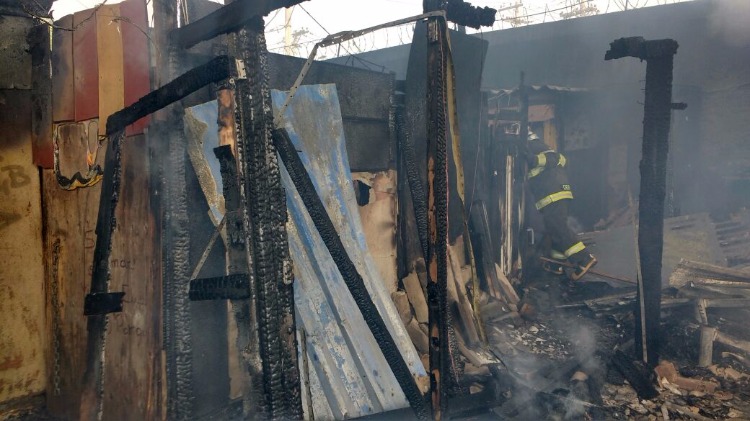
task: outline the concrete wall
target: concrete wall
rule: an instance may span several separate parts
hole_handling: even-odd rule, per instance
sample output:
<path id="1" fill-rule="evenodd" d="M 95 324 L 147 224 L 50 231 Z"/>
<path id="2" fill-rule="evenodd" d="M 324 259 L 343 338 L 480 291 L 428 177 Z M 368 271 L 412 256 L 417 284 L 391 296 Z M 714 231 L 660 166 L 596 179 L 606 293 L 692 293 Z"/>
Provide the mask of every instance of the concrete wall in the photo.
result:
<path id="1" fill-rule="evenodd" d="M 45 388 L 45 338 L 44 278 L 40 182 L 39 172 L 32 160 L 32 97 L 31 58 L 26 37 L 33 24 L 32 20 L 24 17 L 2 16 L 0 27 L 0 398 L 0 404 L 19 398 L 42 393 Z"/>

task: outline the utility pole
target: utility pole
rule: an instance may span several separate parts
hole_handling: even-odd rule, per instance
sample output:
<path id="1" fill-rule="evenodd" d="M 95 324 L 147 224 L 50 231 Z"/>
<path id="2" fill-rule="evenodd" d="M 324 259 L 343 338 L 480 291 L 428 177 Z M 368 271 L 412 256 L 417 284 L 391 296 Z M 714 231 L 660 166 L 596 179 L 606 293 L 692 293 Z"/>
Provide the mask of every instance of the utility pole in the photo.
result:
<path id="1" fill-rule="evenodd" d="M 293 7 L 285 8 L 285 13 L 284 36 L 284 47 L 285 55 L 289 56 L 293 55 L 292 48 L 292 33 L 291 20 L 293 11 Z"/>

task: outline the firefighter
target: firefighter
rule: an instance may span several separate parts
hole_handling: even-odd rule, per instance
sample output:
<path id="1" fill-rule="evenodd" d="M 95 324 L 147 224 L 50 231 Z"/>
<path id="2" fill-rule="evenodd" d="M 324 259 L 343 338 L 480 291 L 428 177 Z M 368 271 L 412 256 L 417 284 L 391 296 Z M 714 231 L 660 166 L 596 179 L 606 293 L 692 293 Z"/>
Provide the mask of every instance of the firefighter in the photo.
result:
<path id="1" fill-rule="evenodd" d="M 528 181 L 530 189 L 534 196 L 535 206 L 542 214 L 547 235 L 551 241 L 550 257 L 555 260 L 566 261 L 574 266 L 573 272 L 568 275 L 574 281 L 578 280 L 597 263 L 597 259 L 589 253 L 586 247 L 571 230 L 567 223 L 570 202 L 573 197 L 566 170 L 567 162 L 564 156 L 548 146 L 534 133 L 530 129 L 524 151 L 528 165 Z M 562 267 L 551 268 L 546 264 L 544 269 L 559 274 L 563 273 Z"/>

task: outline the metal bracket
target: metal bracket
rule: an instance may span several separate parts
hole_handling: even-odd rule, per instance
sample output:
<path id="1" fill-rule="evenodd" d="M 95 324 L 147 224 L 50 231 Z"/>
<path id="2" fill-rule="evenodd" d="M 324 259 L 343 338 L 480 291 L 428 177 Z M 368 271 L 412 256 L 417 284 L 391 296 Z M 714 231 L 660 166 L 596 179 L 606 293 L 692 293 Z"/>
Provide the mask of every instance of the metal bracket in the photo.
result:
<path id="1" fill-rule="evenodd" d="M 90 293 L 85 296 L 84 305 L 84 316 L 102 315 L 120 312 L 123 310 L 123 298 L 125 294 L 124 292 L 109 292 L 105 293 Z"/>
<path id="2" fill-rule="evenodd" d="M 193 301 L 235 299 L 246 299 L 250 297 L 249 274 L 233 274 L 231 275 L 190 280 L 189 299 Z"/>
<path id="3" fill-rule="evenodd" d="M 236 69 L 237 74 L 236 78 L 239 79 L 247 79 L 246 69 L 244 61 L 240 59 L 235 59 Z"/>

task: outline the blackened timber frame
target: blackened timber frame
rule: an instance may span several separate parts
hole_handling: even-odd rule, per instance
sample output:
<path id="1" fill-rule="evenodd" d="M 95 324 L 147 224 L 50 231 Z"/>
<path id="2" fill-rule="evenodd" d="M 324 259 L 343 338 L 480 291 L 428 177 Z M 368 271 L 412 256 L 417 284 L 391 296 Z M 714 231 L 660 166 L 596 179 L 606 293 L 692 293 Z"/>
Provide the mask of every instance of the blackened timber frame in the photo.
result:
<path id="1" fill-rule="evenodd" d="M 667 162 L 672 105 L 672 92 L 673 60 L 678 48 L 678 43 L 672 39 L 654 40 L 648 41 L 641 37 L 629 37 L 616 40 L 610 44 L 610 50 L 605 53 L 605 60 L 619 59 L 625 57 L 634 57 L 647 61 L 644 109 L 643 132 L 639 210 L 638 239 L 638 253 L 640 265 L 637 314 L 636 321 L 636 349 L 642 353 L 640 356 L 645 363 L 654 366 L 658 365 L 660 342 L 661 275 L 663 244 L 664 205 L 665 201 Z"/>
<path id="2" fill-rule="evenodd" d="M 252 18 L 265 15 L 277 9 L 294 6 L 306 0 L 236 0 L 208 15 L 183 27 L 174 29 L 170 34 L 171 41 L 176 46 L 182 48 L 189 48 L 203 41 L 209 40 L 219 35 L 236 31 L 249 22 Z"/>

